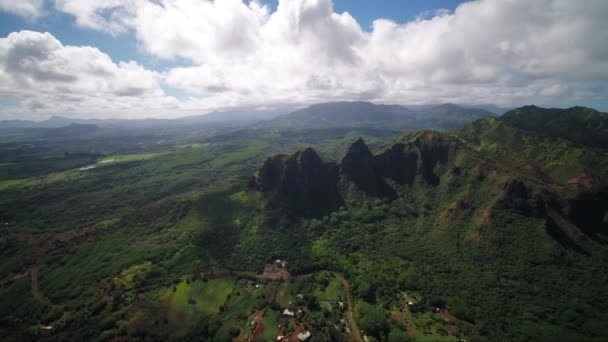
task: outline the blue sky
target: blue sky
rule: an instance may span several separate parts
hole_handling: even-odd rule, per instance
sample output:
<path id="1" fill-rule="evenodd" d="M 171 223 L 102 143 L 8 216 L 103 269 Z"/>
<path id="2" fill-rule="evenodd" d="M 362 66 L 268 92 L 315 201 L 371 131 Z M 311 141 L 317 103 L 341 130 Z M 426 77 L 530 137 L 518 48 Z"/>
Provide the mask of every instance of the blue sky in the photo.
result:
<path id="1" fill-rule="evenodd" d="M 45 7 L 49 14 L 38 20 L 32 20 L 4 12 L 0 12 L 0 36 L 4 37 L 13 32 L 23 30 L 30 30 L 44 32 L 50 32 L 65 45 L 88 45 L 97 47 L 112 57 L 115 61 L 124 61 L 133 60 L 153 68 L 162 69 L 187 65 L 188 61 L 180 60 L 166 60 L 155 58 L 139 51 L 137 41 L 133 35 L 113 35 L 89 29 L 77 27 L 73 16 L 53 10 L 51 6 L 47 3 Z M 420 15 L 440 9 L 448 9 L 452 11 L 463 1 L 441 0 L 333 0 L 335 11 L 339 13 L 348 12 L 355 17 L 364 30 L 370 30 L 373 21 L 379 18 L 388 18 L 400 23 L 414 20 Z M 267 0 L 262 2 L 268 4 L 272 10 L 276 10 L 278 0 Z"/>
<path id="2" fill-rule="evenodd" d="M 484 0 L 468 1 L 436 0 L 283 0 L 282 11 L 277 11 L 278 0 L 260 0 L 259 4 L 234 0 L 117 0 L 110 5 L 94 0 L 22 0 L 0 2 L 0 53 L 0 118 L 44 118 L 55 114 L 78 116 L 171 117 L 203 113 L 223 109 L 251 109 L 342 100 L 364 100 L 382 103 L 422 104 L 451 102 L 473 104 L 493 104 L 508 107 L 530 104 L 560 107 L 585 105 L 608 111 L 608 61 L 602 58 L 608 51 L 598 32 L 608 31 L 603 13 L 608 13 L 608 1 L 591 1 L 578 4 L 568 0 Z"/>

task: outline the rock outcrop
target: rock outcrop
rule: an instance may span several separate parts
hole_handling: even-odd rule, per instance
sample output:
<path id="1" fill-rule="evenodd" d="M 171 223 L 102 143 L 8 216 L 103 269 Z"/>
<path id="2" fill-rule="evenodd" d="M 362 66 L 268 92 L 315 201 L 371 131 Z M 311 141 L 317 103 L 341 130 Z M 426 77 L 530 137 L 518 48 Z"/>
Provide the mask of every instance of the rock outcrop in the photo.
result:
<path id="1" fill-rule="evenodd" d="M 503 198 L 501 202 L 506 208 L 526 216 L 537 217 L 543 217 L 546 213 L 546 205 L 543 196 L 539 193 L 530 188 L 522 181 L 518 179 L 512 179 L 506 183 L 503 188 Z"/>
<path id="2" fill-rule="evenodd" d="M 313 215 L 318 212 L 324 213 L 338 207 L 342 202 L 337 190 L 338 178 L 338 170 L 335 163 L 324 163 L 315 151 L 311 147 L 289 155 L 279 155 L 268 158 L 262 167 L 250 182 L 249 187 L 262 192 L 272 192 L 276 193 L 278 201 L 289 203 L 297 212 L 308 215 Z"/>

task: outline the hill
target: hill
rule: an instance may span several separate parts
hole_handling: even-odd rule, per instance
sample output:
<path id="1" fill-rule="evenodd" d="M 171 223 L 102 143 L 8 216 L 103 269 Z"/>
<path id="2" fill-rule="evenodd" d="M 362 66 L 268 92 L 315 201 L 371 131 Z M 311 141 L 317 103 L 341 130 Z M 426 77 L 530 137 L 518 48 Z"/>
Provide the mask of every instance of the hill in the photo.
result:
<path id="1" fill-rule="evenodd" d="M 535 106 L 527 106 L 509 111 L 500 118 L 504 123 L 520 129 L 533 132 L 545 136 L 566 139 L 576 143 L 584 145 L 591 148 L 608 148 L 608 113 L 603 113 L 590 108 L 582 107 L 574 107 L 565 109 L 547 108 L 542 108 Z"/>
<path id="2" fill-rule="evenodd" d="M 376 104 L 368 102 L 336 102 L 318 104 L 295 111 L 258 124 L 262 127 L 308 129 L 317 127 L 340 126 L 363 126 L 368 127 L 372 126 L 411 130 L 428 129 L 449 130 L 482 117 L 493 115 L 493 113 L 482 109 L 460 106 L 452 104 L 416 106 L 390 105 Z"/>
<path id="3" fill-rule="evenodd" d="M 24 120 L 4 120 L 0 121 L 0 129 L 13 128 L 58 128 L 68 126 L 72 124 L 89 125 L 96 125 L 101 127 L 124 128 L 183 128 L 191 126 L 200 127 L 208 126 L 213 128 L 237 126 L 256 123 L 256 122 L 271 119 L 286 112 L 290 111 L 291 107 L 287 107 L 274 110 L 264 110 L 260 111 L 254 110 L 238 110 L 217 112 L 213 112 L 203 115 L 196 115 L 188 116 L 172 119 L 121 119 L 117 118 L 105 119 L 92 119 L 70 118 L 59 116 L 53 116 L 48 119 L 39 122 Z"/>
<path id="4" fill-rule="evenodd" d="M 608 253 L 602 245 L 608 242 L 606 219 L 608 192 L 603 184 L 605 168 L 586 169 L 588 158 L 606 166 L 606 156 L 581 149 L 580 145 L 519 130 L 496 119 L 486 118 L 450 135 L 428 131 L 405 135 L 373 156 L 361 140 L 355 141 L 343 159 L 330 168 L 338 170 L 338 177 L 326 179 L 332 184 L 325 188 L 333 195 L 337 188 L 340 206 L 329 213 L 320 211 L 303 221 L 294 217 L 290 223 L 269 223 L 274 236 L 281 236 L 284 224 L 293 225 L 288 231 L 298 231 L 300 250 L 293 245 L 287 254 L 302 269 L 325 268 L 340 270 L 356 281 L 355 290 L 365 301 L 392 310 L 395 304 L 394 293 L 419 291 L 425 299 L 418 310 L 430 307 L 444 308 L 460 319 L 474 325 L 472 332 L 459 325 L 460 331 L 487 336 L 491 339 L 592 339 L 607 333 L 590 325 L 576 326 L 567 323 L 580 319 L 598 323 L 607 313 L 603 308 L 608 299 L 600 284 L 605 280 Z M 567 160 L 566 168 L 579 165 L 587 175 L 565 182 L 559 172 L 548 173 L 505 163 L 527 150 L 532 162 L 546 158 L 541 149 L 555 150 L 562 156 L 578 156 L 582 159 Z M 302 213 L 288 201 L 275 198 L 292 198 L 295 192 L 276 187 L 262 189 L 274 210 L 279 208 L 297 217 Z M 257 185 L 270 182 L 264 174 L 258 174 L 252 182 Z M 274 256 L 281 252 L 267 245 L 265 252 Z M 594 295 L 585 296 L 581 293 L 594 288 Z M 477 134 L 481 136 L 478 140 L 466 139 Z M 489 140 L 497 145 L 488 149 Z M 301 170 L 303 179 L 308 177 L 305 170 Z"/>
<path id="5" fill-rule="evenodd" d="M 317 340 L 374 340 L 536 340 L 601 341 L 607 338 L 608 296 L 604 288 L 608 281 L 606 153 L 601 147 L 590 148 L 557 131 L 549 136 L 496 117 L 482 117 L 448 133 L 429 130 L 406 133 L 393 138 L 388 128 L 347 126 L 284 130 L 265 128 L 203 132 L 175 130 L 175 135 L 115 135 L 106 127 L 92 138 L 75 134 L 72 138 L 23 141 L 14 136 L 0 144 L 0 332 L 2 340 L 274 340 L 279 334 L 295 336 L 306 329 Z M 77 126 L 66 128 L 77 132 L 93 128 Z M 435 110 L 449 113 L 450 105 Z M 356 120 L 372 120 L 364 113 Z"/>

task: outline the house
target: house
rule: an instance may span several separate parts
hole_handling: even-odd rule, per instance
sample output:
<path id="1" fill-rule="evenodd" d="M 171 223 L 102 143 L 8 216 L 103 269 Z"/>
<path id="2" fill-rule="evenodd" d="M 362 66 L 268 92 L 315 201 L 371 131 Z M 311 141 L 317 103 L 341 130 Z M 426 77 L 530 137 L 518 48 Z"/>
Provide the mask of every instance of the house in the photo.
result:
<path id="1" fill-rule="evenodd" d="M 288 261 L 284 260 L 281 262 L 281 265 L 284 269 L 286 267 L 288 263 L 286 262 Z"/>
<path id="2" fill-rule="evenodd" d="M 282 314 L 283 316 L 294 317 L 295 317 L 295 313 L 292 311 L 288 309 L 285 309 Z"/>
<path id="3" fill-rule="evenodd" d="M 338 302 L 338 306 L 340 309 L 344 309 L 344 302 L 340 301 Z"/>
<path id="4" fill-rule="evenodd" d="M 40 328 L 43 329 L 41 330 L 48 331 L 53 330 L 53 327 L 51 326 L 44 326 Z"/>
<path id="5" fill-rule="evenodd" d="M 275 262 L 277 265 L 280 264 L 281 264 L 281 259 L 276 259 Z"/>
<path id="6" fill-rule="evenodd" d="M 410 306 L 414 305 L 415 304 L 411 301 L 409 301 L 408 304 Z"/>
<path id="7" fill-rule="evenodd" d="M 303 294 L 297 294 L 297 299 L 302 300 L 303 300 L 304 297 Z"/>
<path id="8" fill-rule="evenodd" d="M 304 341 L 311 337 L 311 333 L 309 331 L 305 331 L 297 335 L 297 336 L 300 341 Z"/>
<path id="9" fill-rule="evenodd" d="M 346 325 L 347 323 L 345 319 L 340 319 L 340 323 L 343 325 Z"/>

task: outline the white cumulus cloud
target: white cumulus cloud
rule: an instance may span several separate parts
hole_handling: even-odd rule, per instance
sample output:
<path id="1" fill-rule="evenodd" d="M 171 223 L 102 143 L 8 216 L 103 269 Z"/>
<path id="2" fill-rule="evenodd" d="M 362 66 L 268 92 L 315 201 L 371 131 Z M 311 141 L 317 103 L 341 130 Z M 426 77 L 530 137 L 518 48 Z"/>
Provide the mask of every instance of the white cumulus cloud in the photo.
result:
<path id="1" fill-rule="evenodd" d="M 11 13 L 25 18 L 31 19 L 35 19 L 41 15 L 43 10 L 44 0 L 0 0 L 0 11 Z"/>
<path id="2" fill-rule="evenodd" d="M 154 81 L 184 91 L 191 97 L 177 102 L 177 107 L 190 110 L 295 103 L 303 104 L 335 100 L 366 100 L 397 103 L 436 103 L 440 102 L 491 103 L 508 106 L 530 103 L 549 105 L 565 105 L 608 98 L 608 22 L 604 18 L 608 10 L 608 0 L 590 0 L 579 2 L 568 0 L 479 0 L 463 3 L 452 12 L 445 10 L 427 11 L 410 22 L 400 23 L 387 19 L 375 20 L 370 30 L 364 30 L 350 13 L 336 13 L 331 0 L 280 0 L 275 12 L 259 0 L 54 0 L 56 9 L 74 16 L 78 25 L 112 34 L 133 34 L 136 38 L 141 52 L 157 59 L 188 61 L 190 65 L 155 73 L 135 65 L 141 72 L 154 74 Z M 48 78 L 47 82 L 64 83 L 56 69 L 31 71 L 28 77 Z M 129 66 L 118 63 L 116 67 L 120 73 L 128 74 Z"/>
<path id="3" fill-rule="evenodd" d="M 136 108 L 140 103 L 144 108 L 151 105 L 154 109 L 161 108 L 169 102 L 160 86 L 160 74 L 146 69 L 134 62 L 124 62 L 114 63 L 109 56 L 93 47 L 65 46 L 49 33 L 44 33 L 29 31 L 19 31 L 0 39 L 0 95 L 15 97 L 23 100 L 26 108 L 32 111 L 83 112 L 98 114 L 104 111 L 120 110 Z"/>

